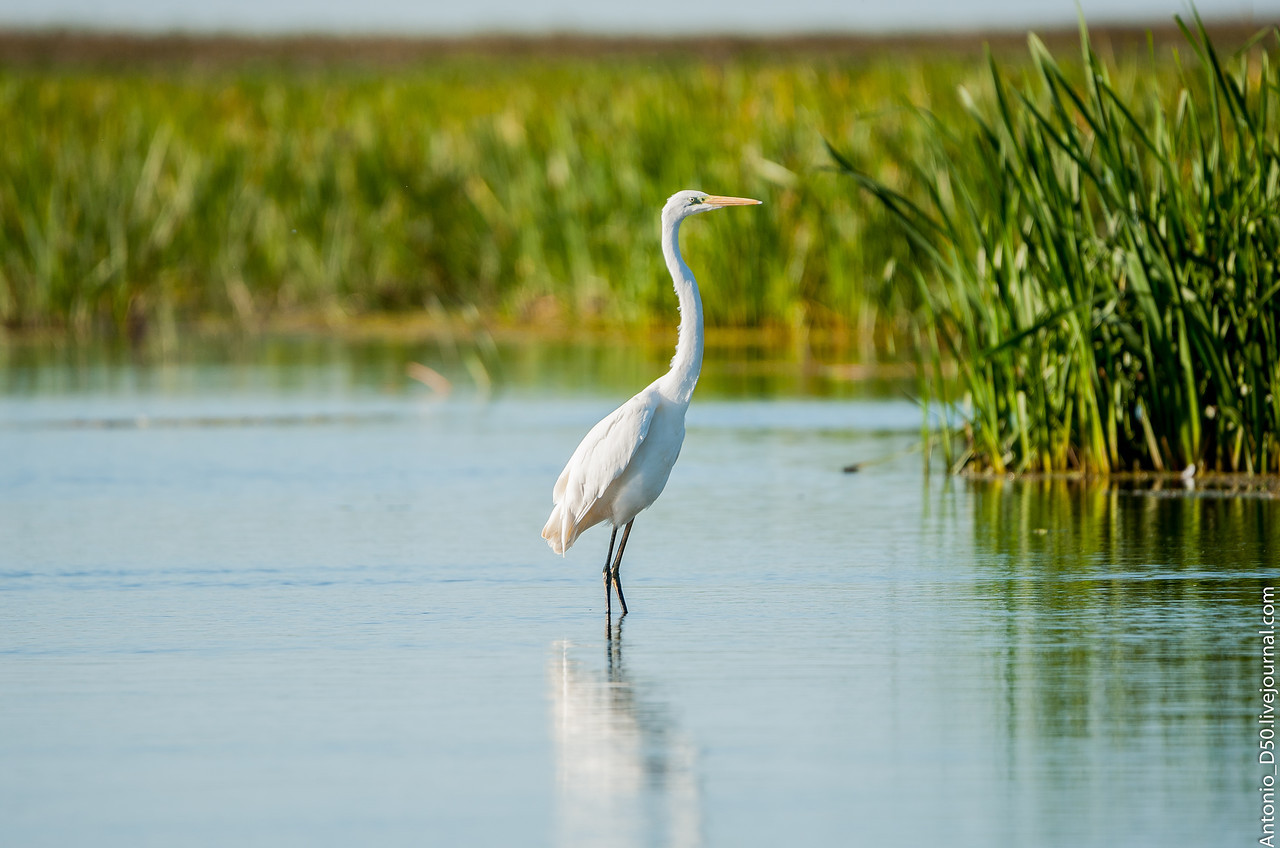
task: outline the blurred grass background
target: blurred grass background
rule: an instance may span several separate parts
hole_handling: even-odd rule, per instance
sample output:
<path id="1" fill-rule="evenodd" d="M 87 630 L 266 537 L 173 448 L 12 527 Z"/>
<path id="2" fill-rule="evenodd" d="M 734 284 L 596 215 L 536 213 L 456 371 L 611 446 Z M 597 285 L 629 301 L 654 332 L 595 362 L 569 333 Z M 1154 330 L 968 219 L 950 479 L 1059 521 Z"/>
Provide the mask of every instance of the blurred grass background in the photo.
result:
<path id="1" fill-rule="evenodd" d="M 338 325 L 384 315 L 467 314 L 555 331 L 569 326 L 636 327 L 673 322 L 674 304 L 657 245 L 657 211 L 668 195 L 684 187 L 759 197 L 768 205 L 757 214 L 715 216 L 685 230 L 686 255 L 703 282 L 709 326 L 829 331 L 862 357 L 895 358 L 920 294 L 888 273 L 913 251 L 880 205 L 829 171 L 828 139 L 889 182 L 931 142 L 908 103 L 945 117 L 961 113 L 957 87 L 989 88 L 979 42 L 662 43 L 645 46 L 536 41 L 405 52 L 407 42 L 353 43 L 347 60 L 340 41 L 247 44 L 181 39 L 82 39 L 79 45 L 51 35 L 42 43 L 0 38 L 0 113 L 7 115 L 0 153 L 0 321 L 10 331 L 173 338 L 195 323 L 256 329 L 296 320 Z M 1143 36 L 1097 37 L 1101 52 L 1122 68 L 1146 59 Z M 1008 53 L 1017 68 L 1029 65 L 1022 46 Z M 1168 49 L 1156 65 L 1173 72 Z"/>
<path id="2" fill-rule="evenodd" d="M 764 208 L 707 217 L 684 231 L 685 255 L 702 282 L 708 328 L 822 345 L 837 360 L 916 362 L 920 397 L 957 423 L 958 467 L 1024 471 L 1208 468 L 1248 472 L 1280 470 L 1280 318 L 1275 256 L 1280 250 L 1280 144 L 1274 35 L 1237 56 L 1257 27 L 1191 33 L 1123 31 L 982 40 L 613 41 L 561 39 L 476 42 L 0 37 L 0 113 L 7 117 L 0 153 L 0 322 L 10 336 L 150 340 L 172 349 L 189 329 L 384 328 L 411 320 L 489 332 L 502 325 L 549 335 L 672 328 L 676 303 L 657 243 L 658 211 L 669 194 L 686 187 L 764 199 Z"/>

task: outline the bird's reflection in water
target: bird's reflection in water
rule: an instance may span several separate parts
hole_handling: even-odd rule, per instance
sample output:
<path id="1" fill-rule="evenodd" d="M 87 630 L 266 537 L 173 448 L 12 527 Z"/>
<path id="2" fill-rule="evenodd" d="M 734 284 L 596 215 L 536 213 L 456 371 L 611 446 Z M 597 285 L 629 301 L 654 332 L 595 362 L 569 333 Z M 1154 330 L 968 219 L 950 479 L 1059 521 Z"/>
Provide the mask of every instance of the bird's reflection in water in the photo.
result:
<path id="1" fill-rule="evenodd" d="M 592 650 L 566 642 L 555 642 L 549 670 L 557 761 L 558 844 L 567 848 L 598 845 L 618 846 L 641 845 L 697 846 L 702 844 L 695 750 L 690 740 L 675 727 L 663 705 L 654 701 L 644 683 L 630 679 L 623 660 L 622 621 L 609 627 L 602 668 L 591 661 Z"/>

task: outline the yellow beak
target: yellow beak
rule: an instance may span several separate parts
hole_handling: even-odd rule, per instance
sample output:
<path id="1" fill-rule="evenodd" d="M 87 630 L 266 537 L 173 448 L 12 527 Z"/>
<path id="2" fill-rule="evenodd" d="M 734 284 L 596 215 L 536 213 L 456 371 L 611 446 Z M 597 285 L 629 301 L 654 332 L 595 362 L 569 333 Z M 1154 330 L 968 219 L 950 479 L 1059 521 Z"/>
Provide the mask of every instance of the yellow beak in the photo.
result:
<path id="1" fill-rule="evenodd" d="M 762 204 L 762 201 L 753 199 L 737 197 L 721 196 L 707 196 L 703 202 L 709 206 L 718 207 L 754 205 Z"/>

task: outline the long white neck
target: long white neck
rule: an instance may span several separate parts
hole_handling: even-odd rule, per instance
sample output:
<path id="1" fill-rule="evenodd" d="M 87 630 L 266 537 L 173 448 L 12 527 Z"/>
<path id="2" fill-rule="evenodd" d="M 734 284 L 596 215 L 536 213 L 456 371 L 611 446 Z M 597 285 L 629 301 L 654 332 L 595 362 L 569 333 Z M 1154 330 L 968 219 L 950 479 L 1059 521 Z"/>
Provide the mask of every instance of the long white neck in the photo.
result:
<path id="1" fill-rule="evenodd" d="M 702 304 L 696 280 L 681 256 L 679 248 L 679 219 L 664 213 L 662 220 L 662 243 L 664 256 L 678 297 L 680 317 L 677 346 L 668 374 L 663 379 L 674 400 L 687 405 L 690 401 L 701 370 L 704 349 Z"/>

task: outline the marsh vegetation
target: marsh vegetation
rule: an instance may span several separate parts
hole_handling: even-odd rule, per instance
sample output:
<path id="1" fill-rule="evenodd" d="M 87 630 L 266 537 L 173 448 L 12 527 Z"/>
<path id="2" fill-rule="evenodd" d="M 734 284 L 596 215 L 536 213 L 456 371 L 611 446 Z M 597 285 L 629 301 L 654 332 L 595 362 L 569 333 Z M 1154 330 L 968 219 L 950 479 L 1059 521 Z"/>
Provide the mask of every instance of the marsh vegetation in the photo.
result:
<path id="1" fill-rule="evenodd" d="M 502 43 L 409 50 L 403 42 L 356 44 L 345 61 L 336 42 L 286 46 L 152 41 L 47 52 L 45 60 L 0 43 L 0 102 L 10 119 L 0 157 L 0 320 L 9 332 L 176 341 L 194 325 L 260 330 L 303 322 L 333 328 L 408 315 L 535 328 L 540 332 L 668 328 L 674 301 L 656 249 L 656 210 L 673 188 L 690 186 L 762 197 L 768 214 L 722 219 L 687 236 L 686 255 L 706 273 L 708 327 L 818 338 L 841 360 L 917 362 L 922 396 L 958 421 L 949 465 L 1012 471 L 1212 468 L 1256 472 L 1280 469 L 1280 370 L 1275 265 L 1280 168 L 1277 162 L 1275 40 L 1269 36 L 1233 54 L 1246 38 L 1233 30 L 1216 50 L 1202 29 L 1179 35 L 1070 37 L 983 49 L 977 42 Z M 869 193 L 835 172 L 858 172 Z"/>
<path id="2" fill-rule="evenodd" d="M 837 162 L 894 214 L 920 259 L 904 270 L 920 294 L 920 351 L 933 375 L 926 394 L 948 409 L 958 407 L 965 448 L 957 462 L 999 472 L 1187 468 L 1249 473 L 1280 471 L 1280 274 L 1280 135 L 1277 131 L 1280 85 L 1275 75 L 1274 34 L 1263 45 L 1223 58 L 1199 21 L 1184 30 L 1187 54 L 1173 53 L 1173 77 L 1161 78 L 1157 59 L 1116 67 L 1102 59 L 1083 30 L 1078 66 L 1065 66 L 1033 35 L 1028 68 L 1010 68 L 991 58 L 985 87 L 961 90 L 964 118 L 947 120 L 922 110 L 918 122 L 928 130 L 925 150 L 913 152 L 904 194 L 836 152 Z M 943 360 L 957 365 L 959 382 L 941 371 Z"/>

